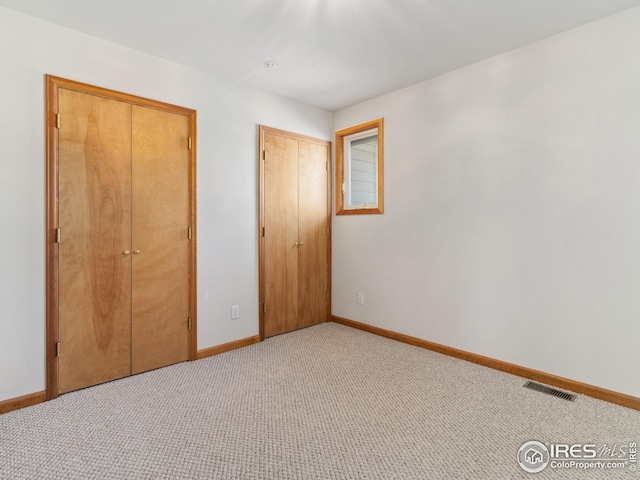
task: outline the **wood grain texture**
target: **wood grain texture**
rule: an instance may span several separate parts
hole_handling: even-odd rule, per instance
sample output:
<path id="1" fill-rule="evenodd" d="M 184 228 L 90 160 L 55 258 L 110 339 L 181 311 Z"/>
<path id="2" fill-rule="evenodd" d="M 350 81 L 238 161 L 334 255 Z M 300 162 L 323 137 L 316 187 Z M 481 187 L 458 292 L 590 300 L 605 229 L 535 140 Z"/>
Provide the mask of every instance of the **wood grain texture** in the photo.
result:
<path id="1" fill-rule="evenodd" d="M 46 392 L 42 391 L 6 400 L 0 402 L 0 414 L 6 413 L 23 408 L 35 405 L 46 401 Z"/>
<path id="2" fill-rule="evenodd" d="M 58 361 L 56 345 L 58 340 L 59 322 L 58 276 L 59 266 L 58 259 L 59 251 L 56 236 L 56 230 L 59 225 L 58 212 L 59 199 L 58 194 L 58 130 L 56 126 L 56 115 L 58 111 L 58 86 L 53 77 L 45 74 L 46 100 L 45 122 L 46 150 L 46 327 L 45 353 L 46 371 L 46 396 L 47 400 L 57 397 L 58 393 Z"/>
<path id="3" fill-rule="evenodd" d="M 298 247 L 299 263 L 299 311 L 298 328 L 314 325 L 328 320 L 329 259 L 328 240 L 329 213 L 327 203 L 328 167 L 327 168 L 329 146 L 300 140 L 298 145 L 299 159 L 299 241 L 303 243 Z"/>
<path id="4" fill-rule="evenodd" d="M 266 337 L 297 329 L 299 312 L 298 299 L 299 295 L 298 280 L 298 140 L 269 134 L 264 137 L 265 158 L 264 163 L 264 217 L 265 239 L 264 299 L 266 303 L 266 312 L 264 316 L 264 332 Z"/>
<path id="5" fill-rule="evenodd" d="M 259 270 L 260 338 L 285 332 L 322 322 L 330 319 L 331 210 L 331 185 L 330 178 L 331 142 L 267 127 L 259 126 L 259 135 Z M 266 304 L 266 314 L 263 308 Z"/>
<path id="6" fill-rule="evenodd" d="M 46 398 L 51 399 L 57 397 L 59 390 L 59 360 L 56 354 L 56 345 L 60 336 L 60 315 L 59 278 L 60 274 L 59 246 L 56 242 L 56 231 L 60 224 L 59 180 L 58 173 L 60 166 L 59 143 L 60 145 L 59 131 L 56 127 L 56 115 L 59 111 L 59 100 L 60 92 L 69 91 L 92 96 L 97 98 L 114 100 L 120 103 L 143 106 L 180 115 L 186 119 L 189 125 L 192 147 L 189 153 L 190 172 L 189 177 L 189 220 L 193 235 L 189 242 L 190 250 L 189 254 L 190 276 L 188 301 L 190 306 L 190 312 L 192 328 L 190 332 L 189 358 L 195 360 L 197 354 L 196 331 L 197 325 L 196 306 L 197 302 L 196 289 L 196 247 L 197 243 L 196 212 L 196 112 L 190 109 L 74 81 L 45 74 L 46 92 L 46 123 L 47 169 L 46 198 L 47 202 L 46 231 L 46 290 L 47 294 L 46 323 Z M 62 355 L 70 350 L 62 345 Z M 66 238 L 64 232 L 61 237 Z"/>
<path id="7" fill-rule="evenodd" d="M 211 347 L 198 351 L 197 355 L 197 359 L 202 359 L 220 354 L 229 351 L 251 345 L 261 342 L 261 339 L 259 335 L 249 337 L 242 339 Z"/>
<path id="8" fill-rule="evenodd" d="M 257 154 L 258 162 L 257 169 L 258 167 L 258 332 L 261 341 L 265 339 L 265 308 L 266 304 L 265 297 L 265 279 L 266 275 L 265 270 L 266 242 L 265 244 L 264 203 L 265 196 L 264 193 L 264 158 L 266 154 L 265 149 L 265 136 L 272 133 L 269 127 L 258 125 L 258 150 Z"/>
<path id="9" fill-rule="evenodd" d="M 598 387 L 562 377 L 521 366 L 436 343 L 347 319 L 337 316 L 332 316 L 332 321 L 347 326 L 443 354 L 539 382 L 581 394 L 636 410 L 640 410 L 640 398 Z"/>
<path id="10" fill-rule="evenodd" d="M 189 333 L 189 350 L 188 354 L 189 360 L 197 360 L 197 253 L 197 181 L 196 170 L 197 164 L 196 160 L 197 130 L 197 120 L 195 111 L 191 111 L 187 118 L 189 123 L 189 131 L 192 145 L 189 156 L 190 168 L 189 184 L 190 212 L 189 223 L 192 230 L 192 237 L 189 242 L 189 309 L 192 327 Z"/>
<path id="11" fill-rule="evenodd" d="M 274 128 L 260 125 L 259 128 L 259 134 L 269 135 L 273 135 L 281 137 L 299 141 L 303 141 L 307 143 L 316 144 L 324 146 L 331 145 L 331 142 L 326 140 L 321 139 L 296 133 Z M 261 140 L 261 146 L 263 143 Z M 260 137 L 262 141 L 262 136 Z"/>
<path id="12" fill-rule="evenodd" d="M 265 181 L 264 163 L 265 147 L 265 137 L 269 132 L 269 128 L 259 125 L 258 128 L 258 143 L 257 160 L 258 182 L 258 284 L 258 290 L 259 333 L 261 341 L 265 339 L 265 304 L 265 258 L 266 250 L 264 232 L 265 223 L 264 216 L 265 195 L 264 191 Z"/>
<path id="13" fill-rule="evenodd" d="M 61 393 L 130 375 L 130 321 L 131 259 L 121 253 L 130 248 L 131 229 L 130 191 L 131 175 L 130 136 L 130 106 L 124 103 L 62 89 L 59 93 L 59 109 L 62 121 L 59 131 L 59 218 L 62 240 L 59 246 L 59 336 L 62 352 L 59 361 L 59 392 Z"/>
<path id="14" fill-rule="evenodd" d="M 193 115 L 194 110 L 184 107 L 126 93 L 106 88 L 51 75 L 46 75 L 47 81 L 52 83 L 57 88 L 62 88 L 101 97 L 124 102 L 133 105 L 139 105 L 187 116 Z"/>
<path id="15" fill-rule="evenodd" d="M 139 106 L 132 106 L 132 264 L 132 374 L 183 361 L 188 359 L 189 339 L 188 323 L 189 309 L 189 247 L 188 230 L 190 223 L 190 205 L 189 190 L 190 170 L 188 142 L 189 122 L 185 116 Z"/>

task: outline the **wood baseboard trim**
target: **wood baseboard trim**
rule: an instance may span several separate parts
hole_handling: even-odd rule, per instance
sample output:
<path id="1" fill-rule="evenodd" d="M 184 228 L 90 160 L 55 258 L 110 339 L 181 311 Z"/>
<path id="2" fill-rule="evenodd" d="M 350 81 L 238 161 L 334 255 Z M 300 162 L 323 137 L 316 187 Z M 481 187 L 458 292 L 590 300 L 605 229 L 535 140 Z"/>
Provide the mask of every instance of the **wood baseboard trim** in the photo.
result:
<path id="1" fill-rule="evenodd" d="M 197 351 L 196 359 L 198 360 L 223 353 L 228 351 L 258 343 L 262 340 L 259 335 L 254 336 L 211 347 Z"/>
<path id="2" fill-rule="evenodd" d="M 0 401 L 0 414 L 6 413 L 23 408 L 41 403 L 47 400 L 45 391 L 42 391 L 2 401 Z M 256 335 L 248 338 L 242 339 L 197 351 L 196 359 L 201 359 L 260 342 L 260 336 Z"/>
<path id="3" fill-rule="evenodd" d="M 23 408 L 35 405 L 46 401 L 46 392 L 44 391 L 34 393 L 10 399 L 6 400 L 0 402 L 0 414 L 6 413 Z"/>
<path id="4" fill-rule="evenodd" d="M 515 375 L 563 389 L 640 411 L 640 398 L 613 391 L 565 378 L 499 360 L 410 336 L 336 316 L 332 316 L 332 321 L 347 326 L 429 350 Z"/>

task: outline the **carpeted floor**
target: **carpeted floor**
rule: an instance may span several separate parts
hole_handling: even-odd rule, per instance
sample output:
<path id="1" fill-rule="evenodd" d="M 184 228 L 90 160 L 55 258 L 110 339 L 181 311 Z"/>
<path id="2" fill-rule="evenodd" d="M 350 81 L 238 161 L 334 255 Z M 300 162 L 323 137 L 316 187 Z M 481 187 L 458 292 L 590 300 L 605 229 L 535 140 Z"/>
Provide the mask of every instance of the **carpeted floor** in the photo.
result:
<path id="1" fill-rule="evenodd" d="M 0 416 L 0 479 L 129 479 L 515 479 L 519 478 L 562 479 L 640 479 L 638 472 L 611 470 L 546 469 L 538 474 L 525 473 L 517 463 L 518 448 L 528 440 L 555 443 L 587 443 L 612 447 L 640 441 L 640 412 L 581 396 L 574 403 L 522 388 L 523 379 L 332 323 L 328 323 L 269 339 L 264 342 L 195 362 L 184 363 L 64 395 L 56 400 Z"/>

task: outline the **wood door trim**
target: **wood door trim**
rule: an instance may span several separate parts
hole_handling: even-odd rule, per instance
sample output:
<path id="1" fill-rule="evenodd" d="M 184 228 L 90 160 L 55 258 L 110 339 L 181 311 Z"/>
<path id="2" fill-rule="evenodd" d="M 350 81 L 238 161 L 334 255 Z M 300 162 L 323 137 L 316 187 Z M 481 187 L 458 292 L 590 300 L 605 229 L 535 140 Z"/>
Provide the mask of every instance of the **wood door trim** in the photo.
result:
<path id="1" fill-rule="evenodd" d="M 259 129 L 264 132 L 261 137 L 262 139 L 264 134 L 270 134 L 281 137 L 304 141 L 310 143 L 316 144 L 324 146 L 331 146 L 331 142 L 327 140 L 324 140 L 312 137 L 294 133 L 261 125 L 259 125 Z"/>
<path id="2" fill-rule="evenodd" d="M 197 219 L 196 210 L 197 204 L 196 200 L 197 196 L 196 167 L 197 167 L 196 156 L 197 134 L 197 114 L 195 110 L 191 110 L 189 115 L 191 146 L 190 153 L 190 177 L 189 181 L 190 197 L 190 224 L 191 228 L 190 253 L 190 259 L 189 306 L 191 322 L 191 327 L 189 341 L 189 360 L 193 361 L 197 359 L 197 244 L 196 240 L 197 236 Z"/>
<path id="3" fill-rule="evenodd" d="M 138 105 L 152 108 L 186 116 L 192 115 L 196 111 L 191 109 L 147 98 L 139 96 L 88 84 L 50 75 L 44 75 L 48 82 L 52 82 L 56 88 L 64 88 L 82 93 L 94 95 L 114 100 L 117 100 L 134 105 Z"/>
<path id="4" fill-rule="evenodd" d="M 264 165 L 265 135 L 269 134 L 304 141 L 310 143 L 327 146 L 327 208 L 328 242 L 327 251 L 328 273 L 327 286 L 328 290 L 327 321 L 331 321 L 331 310 L 332 246 L 332 178 L 331 145 L 330 141 L 307 136 L 265 126 L 259 124 L 258 129 L 258 227 L 259 262 L 259 337 L 261 341 L 265 339 L 265 317 L 264 313 L 265 291 L 265 251 L 263 231 L 265 225 L 264 210 L 265 206 L 264 197 L 264 182 L 265 178 Z"/>
<path id="5" fill-rule="evenodd" d="M 58 92 L 61 88 L 169 112 L 187 117 L 190 125 L 191 148 L 189 157 L 190 165 L 190 180 L 189 184 L 191 237 L 190 242 L 190 267 L 189 303 L 191 322 L 191 329 L 189 337 L 189 360 L 197 360 L 197 267 L 196 190 L 196 111 L 191 109 L 142 97 L 45 74 L 46 191 L 46 343 L 45 350 L 46 372 L 46 400 L 58 397 L 58 374 L 57 347 L 59 323 L 58 282 L 58 256 L 57 229 L 59 225 L 59 198 L 57 173 L 59 164 L 58 153 L 57 119 L 58 107 Z"/>
<path id="6" fill-rule="evenodd" d="M 58 99 L 58 85 L 53 78 L 45 76 L 46 80 L 46 185 L 46 305 L 46 346 L 45 350 L 46 362 L 46 400 L 58 397 L 58 367 L 56 345 L 58 337 L 58 244 L 56 238 L 57 228 L 59 224 L 58 209 L 58 184 L 57 179 L 58 157 L 58 137 L 56 133 L 56 119 Z"/>

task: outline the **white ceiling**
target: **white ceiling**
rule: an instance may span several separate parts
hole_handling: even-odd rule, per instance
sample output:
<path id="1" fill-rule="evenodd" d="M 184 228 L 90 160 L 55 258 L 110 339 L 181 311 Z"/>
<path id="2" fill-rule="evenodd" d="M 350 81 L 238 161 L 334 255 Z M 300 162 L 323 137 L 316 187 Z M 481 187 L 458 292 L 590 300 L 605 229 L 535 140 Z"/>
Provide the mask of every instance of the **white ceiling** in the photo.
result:
<path id="1" fill-rule="evenodd" d="M 332 111 L 418 82 L 589 22 L 640 5 L 640 0 L 107 0 L 0 0 L 0 5 L 73 29 L 257 88 Z M 279 69 L 269 71 L 264 68 L 265 61 L 279 61 Z"/>

